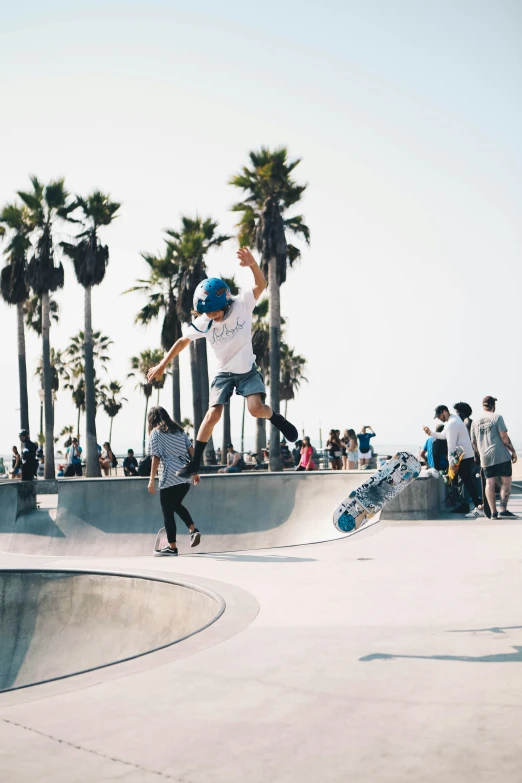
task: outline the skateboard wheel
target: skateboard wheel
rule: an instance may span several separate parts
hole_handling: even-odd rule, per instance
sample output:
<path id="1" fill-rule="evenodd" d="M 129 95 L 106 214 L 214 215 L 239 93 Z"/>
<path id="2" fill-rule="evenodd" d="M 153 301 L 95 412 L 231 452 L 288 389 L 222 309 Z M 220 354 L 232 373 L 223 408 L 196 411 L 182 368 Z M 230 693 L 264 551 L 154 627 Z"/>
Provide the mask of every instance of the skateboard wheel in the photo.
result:
<path id="1" fill-rule="evenodd" d="M 337 522 L 338 529 L 344 532 L 350 532 L 354 530 L 356 526 L 356 521 L 354 517 L 348 513 L 344 512 L 339 518 Z"/>

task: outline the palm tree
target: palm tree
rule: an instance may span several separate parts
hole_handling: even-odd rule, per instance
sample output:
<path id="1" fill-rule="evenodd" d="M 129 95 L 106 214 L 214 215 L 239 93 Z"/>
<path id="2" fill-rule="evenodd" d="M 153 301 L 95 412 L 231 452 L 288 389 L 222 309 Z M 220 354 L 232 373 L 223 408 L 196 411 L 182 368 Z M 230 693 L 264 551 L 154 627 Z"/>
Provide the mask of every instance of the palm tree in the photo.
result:
<path id="1" fill-rule="evenodd" d="M 286 419 L 288 400 L 295 399 L 295 393 L 299 388 L 302 381 L 308 381 L 304 375 L 304 371 L 306 363 L 306 359 L 298 354 L 285 343 L 281 342 L 281 369 L 280 392 L 281 400 L 285 401 L 285 417 Z"/>
<path id="2" fill-rule="evenodd" d="M 4 236 L 9 229 L 9 242 L 4 252 L 8 260 L 0 274 L 0 294 L 7 304 L 17 306 L 18 363 L 20 410 L 20 428 L 29 430 L 29 415 L 24 318 L 24 304 L 29 296 L 29 286 L 27 280 L 27 251 L 30 246 L 29 234 L 31 227 L 27 208 L 13 204 L 6 204 L 0 213 L 0 236 Z"/>
<path id="3" fill-rule="evenodd" d="M 61 437 L 67 435 L 67 438 L 63 445 L 66 449 L 70 447 L 72 442 L 72 436 L 74 432 L 74 425 L 67 425 L 69 426 L 64 426 L 60 432 Z"/>
<path id="4" fill-rule="evenodd" d="M 163 357 L 163 352 L 159 349 L 147 349 L 139 354 L 139 356 L 131 357 L 131 364 L 132 372 L 128 373 L 128 377 L 137 377 L 141 378 L 135 388 L 141 388 L 145 398 L 145 412 L 143 434 L 143 456 L 145 452 L 147 429 L 147 419 L 149 400 L 152 394 L 154 388 L 158 388 L 158 381 L 154 381 L 149 383 L 147 377 L 149 369 L 159 363 Z"/>
<path id="5" fill-rule="evenodd" d="M 28 209 L 31 225 L 34 229 L 35 243 L 33 255 L 27 266 L 28 281 L 35 294 L 42 298 L 42 329 L 45 429 L 45 478 L 55 479 L 54 444 L 54 423 L 51 381 L 50 346 L 50 326 L 49 297 L 51 292 L 63 287 L 64 279 L 64 272 L 62 264 L 55 265 L 54 227 L 58 220 L 67 220 L 74 205 L 70 201 L 63 179 L 52 181 L 45 187 L 35 176 L 31 177 L 32 192 L 19 191 L 18 194 Z"/>
<path id="6" fill-rule="evenodd" d="M 26 326 L 34 331 L 38 336 L 42 337 L 42 301 L 40 297 L 36 295 L 30 295 L 28 299 L 24 302 L 24 314 Z M 57 324 L 60 318 L 59 311 L 59 305 L 50 295 L 49 300 L 49 313 L 50 321 Z"/>
<path id="7" fill-rule="evenodd" d="M 253 351 L 256 357 L 256 363 L 260 368 L 266 384 L 268 383 L 269 369 L 269 328 L 268 319 L 269 301 L 266 297 L 258 302 L 253 312 L 252 333 L 252 339 Z M 256 436 L 255 451 L 259 462 L 261 458 L 262 451 L 266 446 L 266 419 L 262 418 L 256 418 Z"/>
<path id="8" fill-rule="evenodd" d="M 80 330 L 77 334 L 72 337 L 69 344 L 64 353 L 66 359 L 68 374 L 67 382 L 64 387 L 70 391 L 77 411 L 77 431 L 79 436 L 81 412 L 86 413 L 86 389 L 85 382 L 84 347 L 85 341 L 84 332 Z M 102 404 L 106 387 L 101 381 L 96 372 L 98 364 L 101 371 L 107 371 L 107 366 L 110 359 L 108 352 L 109 347 L 113 344 L 109 337 L 98 331 L 93 333 L 92 345 L 93 349 L 93 360 L 95 364 L 95 373 L 94 378 L 96 407 Z"/>
<path id="9" fill-rule="evenodd" d="M 232 237 L 217 234 L 218 223 L 208 218 L 204 220 L 197 216 L 193 218 L 181 216 L 181 231 L 167 229 L 167 243 L 180 270 L 178 287 L 177 311 L 181 320 L 188 324 L 192 321 L 193 296 L 195 288 L 206 276 L 206 267 L 205 258 L 211 248 L 220 246 Z M 205 339 L 199 339 L 189 344 L 193 395 L 194 428 L 196 436 L 205 413 L 208 408 L 209 390 L 207 348 Z M 204 453 L 207 463 L 215 464 L 215 453 L 211 437 Z"/>
<path id="10" fill-rule="evenodd" d="M 141 253 L 150 269 L 149 279 L 137 279 L 137 284 L 123 293 L 128 293 L 137 291 L 145 293 L 148 297 L 148 302 L 136 316 L 136 323 L 147 325 L 163 313 L 163 319 L 161 335 L 161 344 L 164 350 L 168 351 L 177 340 L 182 336 L 181 325 L 177 312 L 177 287 L 179 275 L 179 265 L 174 261 L 172 249 L 168 247 L 163 256 Z M 179 355 L 173 359 L 172 378 L 173 402 L 173 416 L 178 423 L 181 419 L 180 370 Z"/>
<path id="11" fill-rule="evenodd" d="M 310 233 L 302 215 L 286 217 L 287 211 L 301 200 L 307 185 L 298 185 L 291 176 L 301 159 L 289 161 L 287 149 L 283 147 L 273 150 L 263 147 L 258 151 L 253 151 L 249 154 L 251 167 L 244 166 L 239 174 L 233 176 L 229 183 L 243 190 L 244 200 L 232 206 L 233 211 L 242 213 L 238 224 L 240 244 L 254 245 L 261 254 L 261 266 L 268 279 L 270 332 L 271 406 L 275 412 L 279 412 L 280 402 L 280 386 L 279 382 L 281 321 L 280 304 L 280 287 L 286 280 L 287 266 L 293 264 L 300 255 L 300 250 L 286 241 L 287 232 L 302 236 L 309 244 Z M 272 424 L 271 433 L 270 470 L 282 470 L 279 432 Z"/>
<path id="12" fill-rule="evenodd" d="M 119 412 L 123 406 L 123 402 L 128 402 L 127 398 L 121 396 L 122 386 L 118 381 L 110 381 L 107 387 L 107 394 L 104 394 L 102 404 L 104 409 L 110 420 L 109 443 L 112 443 L 112 435 L 113 421 L 115 417 Z"/>
<path id="13" fill-rule="evenodd" d="M 80 210 L 81 216 L 78 222 L 82 225 L 83 230 L 76 238 L 76 244 L 61 242 L 65 254 L 72 259 L 77 279 L 84 288 L 85 293 L 84 304 L 84 329 L 85 333 L 84 350 L 86 415 L 86 477 L 99 477 L 101 472 L 97 447 L 96 418 L 95 372 L 94 366 L 91 294 L 93 286 L 98 285 L 103 281 L 109 259 L 109 247 L 102 244 L 98 236 L 99 228 L 110 225 L 121 205 L 110 200 L 110 196 L 99 191 L 95 191 L 86 198 L 77 197 L 74 207 Z"/>
<path id="14" fill-rule="evenodd" d="M 54 416 L 54 406 L 57 394 L 60 387 L 60 379 L 64 379 L 67 383 L 69 380 L 69 367 L 61 352 L 52 348 L 50 350 L 51 374 L 51 384 L 53 411 Z M 34 375 L 40 379 L 40 388 L 44 390 L 43 376 L 43 357 L 41 357 L 37 365 Z M 41 400 L 40 415 L 40 433 L 43 437 L 43 403 Z"/>

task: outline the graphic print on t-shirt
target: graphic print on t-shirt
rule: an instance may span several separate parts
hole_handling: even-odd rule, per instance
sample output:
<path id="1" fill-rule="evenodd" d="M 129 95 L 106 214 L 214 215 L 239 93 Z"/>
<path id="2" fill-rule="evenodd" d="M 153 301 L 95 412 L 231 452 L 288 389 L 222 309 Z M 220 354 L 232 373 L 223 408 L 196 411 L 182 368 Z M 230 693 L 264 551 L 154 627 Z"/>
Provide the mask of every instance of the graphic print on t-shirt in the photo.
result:
<path id="1" fill-rule="evenodd" d="M 232 301 L 227 316 L 221 323 L 212 324 L 208 330 L 209 322 L 208 316 L 202 316 L 195 321 L 186 334 L 187 338 L 192 341 L 205 337 L 215 354 L 218 362 L 218 372 L 241 374 L 249 372 L 255 362 L 255 357 L 252 346 L 252 315 L 256 302 L 252 288 L 244 292 Z"/>

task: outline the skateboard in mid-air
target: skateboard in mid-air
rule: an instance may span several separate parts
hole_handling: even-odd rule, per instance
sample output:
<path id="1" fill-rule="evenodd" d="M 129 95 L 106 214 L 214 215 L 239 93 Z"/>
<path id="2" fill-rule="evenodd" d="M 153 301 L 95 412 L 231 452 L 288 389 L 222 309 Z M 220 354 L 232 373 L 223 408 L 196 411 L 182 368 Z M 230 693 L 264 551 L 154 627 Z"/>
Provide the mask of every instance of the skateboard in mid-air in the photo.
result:
<path id="1" fill-rule="evenodd" d="M 401 492 L 418 477 L 421 469 L 419 460 L 409 452 L 398 452 L 388 462 L 357 489 L 351 492 L 335 511 L 333 517 L 334 526 L 342 533 L 348 533 L 358 530 L 369 520 L 373 517 L 391 500 Z"/>

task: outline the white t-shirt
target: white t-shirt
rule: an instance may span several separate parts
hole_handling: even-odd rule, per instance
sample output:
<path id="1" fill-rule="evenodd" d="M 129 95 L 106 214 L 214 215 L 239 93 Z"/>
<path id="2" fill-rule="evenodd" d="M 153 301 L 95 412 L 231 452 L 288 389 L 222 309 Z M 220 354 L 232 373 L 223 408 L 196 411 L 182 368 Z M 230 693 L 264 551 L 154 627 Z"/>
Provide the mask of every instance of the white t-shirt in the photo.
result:
<path id="1" fill-rule="evenodd" d="M 252 315 L 256 302 L 252 288 L 242 293 L 232 301 L 227 317 L 219 323 L 213 324 L 208 332 L 209 316 L 203 315 L 195 319 L 194 323 L 197 329 L 190 325 L 185 336 L 191 341 L 205 337 L 215 354 L 218 362 L 218 372 L 225 372 L 241 374 L 249 372 L 255 362 L 255 357 L 252 346 Z"/>
<path id="2" fill-rule="evenodd" d="M 451 414 L 448 420 L 445 424 L 443 431 L 439 433 L 431 431 L 431 436 L 437 439 L 446 439 L 448 446 L 448 457 L 454 452 L 458 445 L 464 449 L 463 459 L 474 458 L 474 451 L 472 447 L 471 440 L 466 426 L 459 416 Z"/>

